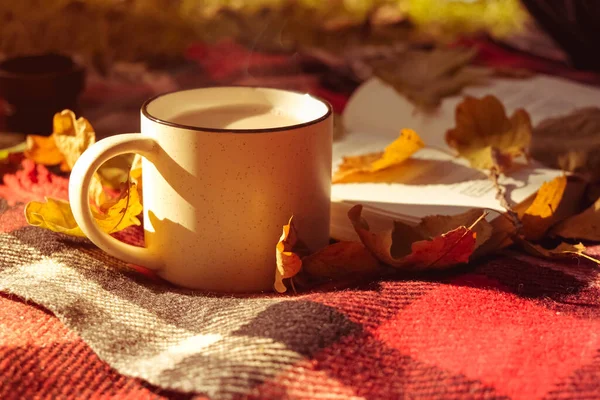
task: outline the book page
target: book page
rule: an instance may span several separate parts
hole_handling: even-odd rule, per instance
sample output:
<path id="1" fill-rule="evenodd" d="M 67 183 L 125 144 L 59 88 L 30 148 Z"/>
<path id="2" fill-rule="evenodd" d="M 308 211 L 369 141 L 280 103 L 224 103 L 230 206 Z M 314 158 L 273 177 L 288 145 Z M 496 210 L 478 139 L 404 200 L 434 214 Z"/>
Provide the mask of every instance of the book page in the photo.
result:
<path id="1" fill-rule="evenodd" d="M 393 141 L 401 128 L 409 128 L 415 130 L 429 146 L 448 148 L 444 140 L 445 132 L 454 126 L 455 108 L 466 94 L 479 98 L 489 94 L 494 95 L 504 104 L 509 115 L 518 108 L 524 108 L 529 112 L 534 126 L 544 119 L 567 114 L 578 108 L 594 105 L 600 106 L 600 90 L 576 83 L 543 75 L 524 80 L 510 79 L 492 79 L 488 85 L 466 88 L 461 95 L 446 98 L 435 112 L 428 114 L 417 112 L 414 106 L 394 89 L 376 78 L 367 81 L 356 90 L 344 110 L 343 119 L 346 129 L 353 132 L 360 132 L 364 135 L 378 135 Z"/>
<path id="2" fill-rule="evenodd" d="M 462 96 L 445 99 L 439 110 L 433 115 L 416 114 L 414 106 L 392 88 L 377 79 L 372 79 L 361 86 L 349 101 L 343 116 L 348 133 L 333 145 L 334 171 L 344 156 L 357 155 L 382 150 L 397 137 L 401 128 L 413 128 L 422 138 L 427 145 L 441 149 L 429 148 L 422 149 L 402 165 L 396 182 L 383 182 L 344 184 L 334 184 L 332 188 L 332 236 L 341 239 L 353 233 L 346 216 L 347 210 L 355 204 L 363 204 L 367 213 L 383 222 L 395 219 L 416 223 L 424 216 L 437 214 L 452 215 L 474 208 L 484 208 L 501 212 L 505 211 L 496 198 L 496 190 L 484 172 L 470 168 L 467 161 L 453 156 L 453 150 L 448 147 L 444 139 L 445 132 L 454 126 L 454 111 Z M 523 106 L 530 114 L 534 125 L 548 117 L 565 114 L 574 109 L 600 103 L 600 90 L 546 76 L 539 76 L 528 80 L 518 80 L 496 79 L 490 86 L 469 88 L 464 93 L 479 97 L 494 93 L 504 104 L 509 114 Z M 521 165 L 499 181 L 507 190 L 507 196 L 514 205 L 519 204 L 534 195 L 543 183 L 563 174 L 561 171 L 545 168 L 534 162 L 529 165 Z M 491 212 L 490 219 L 500 214 Z"/>
<path id="3" fill-rule="evenodd" d="M 336 208 L 342 203 L 347 210 L 352 204 L 359 203 L 405 221 L 413 220 L 417 221 L 424 216 L 439 214 L 452 215 L 474 208 L 485 208 L 503 213 L 504 209 L 496 198 L 496 188 L 484 172 L 471 168 L 466 160 L 458 158 L 436 149 L 424 148 L 416 153 L 401 165 L 397 167 L 398 177 L 394 182 L 378 181 L 377 173 L 373 174 L 373 183 L 359 183 L 335 184 L 332 187 L 332 202 Z M 544 182 L 561 175 L 561 171 L 546 168 L 521 165 L 516 167 L 508 176 L 500 177 L 500 183 L 507 188 L 507 195 L 515 205 L 533 195 Z M 334 145 L 334 159 L 339 161 L 345 156 L 380 150 L 386 146 L 389 142 L 376 136 L 368 137 L 358 134 L 352 134 L 343 141 Z"/>

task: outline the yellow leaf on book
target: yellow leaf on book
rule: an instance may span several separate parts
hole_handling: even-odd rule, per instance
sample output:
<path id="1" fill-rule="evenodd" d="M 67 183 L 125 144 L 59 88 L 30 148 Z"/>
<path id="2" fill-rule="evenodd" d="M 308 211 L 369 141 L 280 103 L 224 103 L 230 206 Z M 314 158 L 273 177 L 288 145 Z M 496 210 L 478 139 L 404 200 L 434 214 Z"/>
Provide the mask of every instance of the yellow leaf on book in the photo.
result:
<path id="1" fill-rule="evenodd" d="M 398 165 L 410 158 L 414 153 L 425 146 L 418 134 L 414 131 L 409 129 L 403 129 L 396 140 L 386 147 L 384 151 L 357 156 L 344 157 L 342 163 L 333 177 L 332 183 L 350 183 L 364 180 L 364 178 L 374 173 L 385 170 Z"/>
<path id="2" fill-rule="evenodd" d="M 73 236 L 86 237 L 77 224 L 71 210 L 70 204 L 66 201 L 49 198 L 47 198 L 45 203 L 39 202 L 31 202 L 26 205 L 25 210 L 26 221 L 31 225 Z M 104 211 L 92 207 L 92 211 L 94 218 L 100 229 L 107 233 L 115 233 L 133 225 L 140 225 L 141 223 L 137 216 L 141 213 L 143 208 L 140 202 L 138 193 L 135 185 L 130 185 L 121 193 L 120 198 Z"/>

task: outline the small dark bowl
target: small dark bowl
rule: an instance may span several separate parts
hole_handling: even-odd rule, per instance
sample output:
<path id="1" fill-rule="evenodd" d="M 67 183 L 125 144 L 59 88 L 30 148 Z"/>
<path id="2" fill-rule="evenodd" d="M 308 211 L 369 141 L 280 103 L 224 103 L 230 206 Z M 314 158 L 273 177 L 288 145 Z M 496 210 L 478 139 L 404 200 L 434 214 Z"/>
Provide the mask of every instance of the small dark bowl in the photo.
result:
<path id="1" fill-rule="evenodd" d="M 0 96 L 10 105 L 6 119 L 6 129 L 10 131 L 31 134 L 49 135 L 52 131 L 52 120 L 55 113 L 67 108 L 76 112 L 77 100 L 85 85 L 85 71 L 83 67 L 76 63 L 69 57 L 57 54 L 38 55 L 10 58 L 0 62 Z"/>

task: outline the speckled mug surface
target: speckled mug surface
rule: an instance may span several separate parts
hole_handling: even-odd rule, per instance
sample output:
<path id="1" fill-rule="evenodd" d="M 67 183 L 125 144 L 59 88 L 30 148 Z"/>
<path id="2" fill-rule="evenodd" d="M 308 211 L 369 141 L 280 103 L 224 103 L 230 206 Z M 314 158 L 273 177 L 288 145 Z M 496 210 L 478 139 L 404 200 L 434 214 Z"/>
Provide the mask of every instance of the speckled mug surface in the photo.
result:
<path id="1" fill-rule="evenodd" d="M 141 109 L 141 133 L 123 134 L 103 139 L 87 149 L 74 166 L 71 176 L 69 194 L 74 217 L 83 231 L 96 245 L 117 258 L 155 270 L 163 278 L 177 285 L 195 289 L 220 292 L 254 292 L 272 290 L 275 273 L 275 248 L 284 226 L 292 215 L 300 237 L 312 251 L 328 244 L 329 230 L 333 123 L 331 105 L 310 95 L 276 89 L 241 87 L 212 87 L 169 93 L 148 100 Z M 132 152 L 142 154 L 145 248 L 135 247 L 121 242 L 100 230 L 94 222 L 88 201 L 88 190 L 93 174 L 107 160 L 118 155 Z"/>

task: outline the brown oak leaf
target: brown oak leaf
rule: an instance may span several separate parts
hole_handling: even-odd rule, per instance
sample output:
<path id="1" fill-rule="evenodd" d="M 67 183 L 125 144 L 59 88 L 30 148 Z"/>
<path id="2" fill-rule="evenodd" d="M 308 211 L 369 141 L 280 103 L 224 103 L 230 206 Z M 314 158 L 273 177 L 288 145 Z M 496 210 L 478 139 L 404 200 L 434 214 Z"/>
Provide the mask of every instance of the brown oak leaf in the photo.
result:
<path id="1" fill-rule="evenodd" d="M 455 114 L 455 127 L 446 132 L 446 141 L 449 146 L 457 150 L 460 156 L 466 158 L 473 168 L 484 169 L 490 169 L 495 166 L 503 170 L 509 168 L 514 158 L 526 154 L 531 141 L 531 123 L 529 115 L 524 109 L 517 109 L 509 119 L 506 114 L 504 106 L 496 97 L 489 95 L 480 99 L 468 96 L 457 106 Z"/>
<path id="2" fill-rule="evenodd" d="M 377 59 L 368 61 L 374 75 L 388 84 L 422 110 L 429 111 L 439 106 L 444 98 L 461 92 L 464 87 L 485 84 L 493 72 L 485 68 L 469 65 L 476 55 L 476 50 L 461 48 L 436 48 L 432 50 L 409 49 L 396 57 L 381 60 Z"/>
<path id="3" fill-rule="evenodd" d="M 548 166 L 566 171 L 579 173 L 593 180 L 600 179 L 600 107 L 588 107 L 578 109 L 566 115 L 545 119 L 534 128 L 530 152 L 532 157 Z"/>

